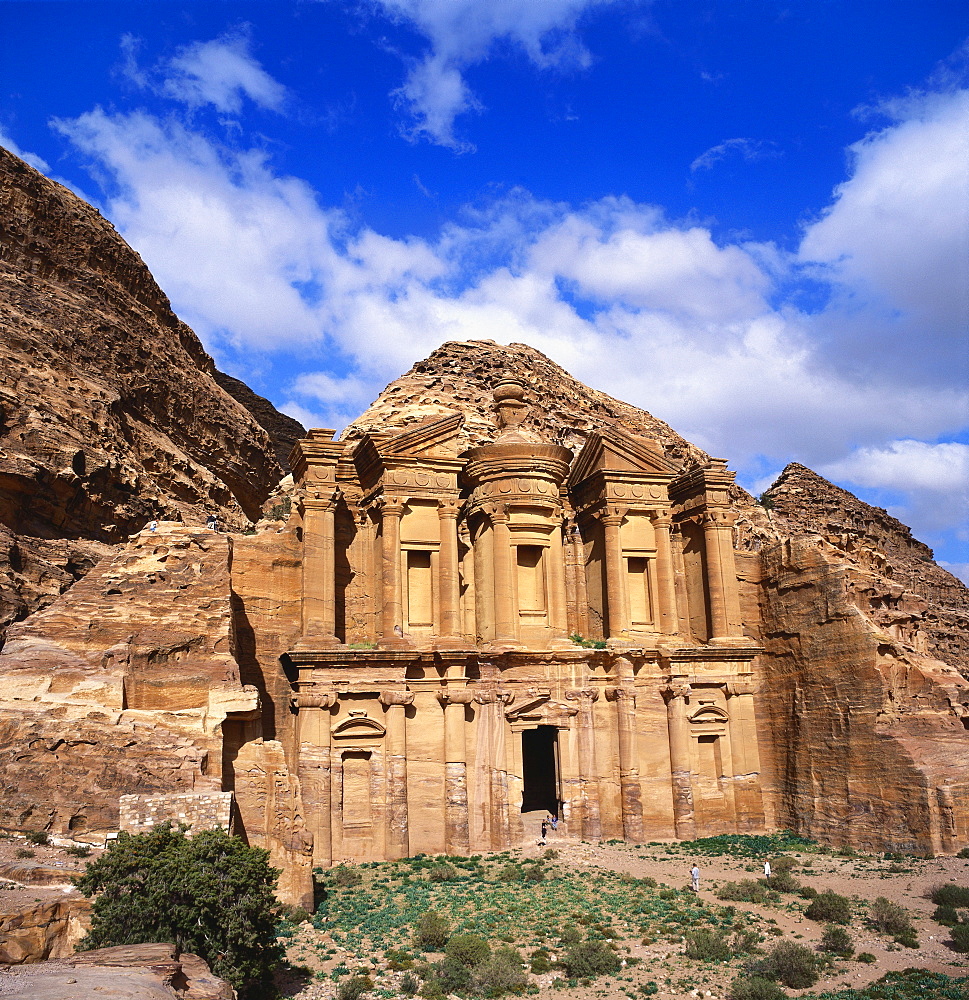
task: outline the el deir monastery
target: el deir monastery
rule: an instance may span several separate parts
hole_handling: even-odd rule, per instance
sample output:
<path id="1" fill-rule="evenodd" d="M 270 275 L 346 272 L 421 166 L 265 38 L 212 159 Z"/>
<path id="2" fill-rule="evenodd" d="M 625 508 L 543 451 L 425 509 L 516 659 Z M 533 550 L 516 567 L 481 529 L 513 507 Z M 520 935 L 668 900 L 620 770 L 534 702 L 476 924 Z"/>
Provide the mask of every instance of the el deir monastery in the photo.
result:
<path id="1" fill-rule="evenodd" d="M 969 844 L 969 593 L 901 523 L 799 465 L 790 465 L 758 503 L 735 484 L 726 460 L 707 455 L 647 413 L 582 385 L 533 348 L 482 341 L 445 344 L 388 388 L 343 434 L 303 429 L 214 365 L 133 252 L 95 210 L 0 149 L 0 628 L 0 827 L 94 843 L 171 818 L 197 828 L 221 823 L 272 853 L 286 901 L 311 902 L 313 867 L 354 860 L 501 849 L 535 839 L 540 817 L 555 813 L 564 837 L 645 841 L 783 829 L 866 850 L 954 852 Z M 213 510 L 226 530 L 203 527 Z"/>

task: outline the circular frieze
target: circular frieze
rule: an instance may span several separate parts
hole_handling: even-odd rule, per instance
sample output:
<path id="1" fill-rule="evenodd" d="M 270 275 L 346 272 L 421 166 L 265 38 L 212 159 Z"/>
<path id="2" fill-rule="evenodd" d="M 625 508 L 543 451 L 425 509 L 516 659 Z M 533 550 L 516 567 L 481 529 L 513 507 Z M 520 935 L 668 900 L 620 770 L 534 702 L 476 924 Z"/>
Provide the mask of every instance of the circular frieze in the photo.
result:
<path id="1" fill-rule="evenodd" d="M 613 496 L 622 498 L 626 496 L 627 494 L 626 486 L 623 484 L 614 484 L 612 488 L 612 492 Z"/>
<path id="2" fill-rule="evenodd" d="M 633 484 L 630 489 L 631 489 L 631 493 L 634 498 L 642 498 L 645 496 L 646 490 L 644 486 L 640 484 Z"/>
<path id="3" fill-rule="evenodd" d="M 448 476 L 442 474 L 437 476 L 437 483 L 438 487 L 442 488 L 446 488 L 450 485 Z"/>
<path id="4" fill-rule="evenodd" d="M 525 493 L 530 492 L 531 488 L 531 481 L 527 479 L 519 479 L 517 482 L 517 487 L 520 492 Z"/>
<path id="5" fill-rule="evenodd" d="M 427 487 L 430 482 L 430 477 L 427 472 L 417 471 L 414 478 L 416 485 L 423 487 Z"/>
<path id="6" fill-rule="evenodd" d="M 661 498 L 663 492 L 661 487 L 655 485 L 650 487 L 649 492 L 650 496 L 655 499 Z"/>

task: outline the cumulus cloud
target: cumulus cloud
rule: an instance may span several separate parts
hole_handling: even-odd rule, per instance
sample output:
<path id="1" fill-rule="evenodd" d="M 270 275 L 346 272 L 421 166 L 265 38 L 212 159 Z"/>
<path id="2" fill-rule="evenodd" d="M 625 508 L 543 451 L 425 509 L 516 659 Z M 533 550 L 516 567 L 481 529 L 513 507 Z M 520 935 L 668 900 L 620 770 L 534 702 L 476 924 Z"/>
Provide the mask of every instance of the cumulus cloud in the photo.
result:
<path id="1" fill-rule="evenodd" d="M 241 30 L 207 41 L 194 42 L 180 48 L 173 57 L 163 60 L 149 71 L 138 63 L 139 39 L 127 33 L 121 40 L 122 63 L 121 72 L 137 86 L 150 89 L 195 109 L 210 105 L 223 114 L 240 114 L 246 97 L 258 107 L 278 112 L 283 111 L 288 95 L 288 91 L 265 70 L 251 52 L 251 40 L 245 31 Z"/>
<path id="2" fill-rule="evenodd" d="M 446 340 L 487 338 L 533 344 L 588 383 L 650 410 L 691 439 L 754 476 L 795 458 L 838 480 L 902 495 L 917 535 L 957 524 L 968 446 L 943 440 L 969 421 L 969 393 L 956 365 L 947 362 L 966 281 L 949 268 L 949 280 L 924 293 L 888 260 L 895 247 L 912 268 L 923 258 L 943 265 L 957 238 L 942 213 L 958 218 L 967 198 L 953 182 L 959 150 L 959 97 L 951 94 L 868 137 L 856 149 L 851 176 L 835 192 L 829 210 L 806 230 L 799 255 L 786 255 L 773 246 L 718 240 L 709 228 L 668 218 L 659 207 L 611 197 L 580 206 L 541 201 L 522 190 L 465 214 L 433 240 L 389 238 L 323 204 L 306 182 L 280 174 L 263 152 L 220 145 L 177 120 L 96 110 L 57 126 L 113 180 L 106 211 L 148 263 L 178 309 L 211 347 L 297 356 L 312 370 L 290 384 L 286 410 L 302 419 L 339 427 L 363 408 L 383 385 Z M 850 323 L 893 336 L 905 295 L 912 315 L 931 306 L 937 325 L 910 326 L 905 365 L 889 353 L 872 353 L 862 378 L 850 362 L 851 344 L 837 333 Z M 933 163 L 922 188 L 906 175 L 901 203 L 887 195 L 884 179 L 911 170 L 911 146 L 921 142 L 947 163 Z M 835 289 L 829 304 L 812 313 L 799 309 L 784 294 L 804 270 Z M 917 366 L 942 373 L 929 382 L 910 377 Z M 925 225 L 914 225 L 913 201 L 925 215 Z"/>
<path id="3" fill-rule="evenodd" d="M 691 162 L 690 168 L 691 172 L 711 169 L 720 161 L 735 154 L 748 162 L 753 162 L 776 154 L 769 146 L 762 142 L 749 138 L 730 138 L 708 149 Z"/>
<path id="4" fill-rule="evenodd" d="M 588 9 L 616 2 L 615 0 L 450 0 L 373 0 L 392 18 L 412 24 L 429 42 L 429 50 L 421 59 L 413 60 L 404 83 L 393 95 L 411 119 L 406 134 L 461 151 L 473 148 L 455 135 L 454 122 L 459 115 L 482 108 L 463 78 L 462 70 L 487 58 L 494 43 L 503 40 L 521 47 L 537 68 L 580 68 L 589 65 L 590 55 L 575 32 L 579 19 Z"/>

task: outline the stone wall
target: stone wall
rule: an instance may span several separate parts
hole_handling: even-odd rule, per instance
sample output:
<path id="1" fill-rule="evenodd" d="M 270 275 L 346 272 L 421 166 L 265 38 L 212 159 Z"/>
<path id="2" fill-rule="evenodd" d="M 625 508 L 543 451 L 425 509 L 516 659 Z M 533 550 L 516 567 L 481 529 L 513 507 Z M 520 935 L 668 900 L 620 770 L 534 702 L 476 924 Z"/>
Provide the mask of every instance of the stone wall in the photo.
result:
<path id="1" fill-rule="evenodd" d="M 185 826 L 189 834 L 203 830 L 221 828 L 233 834 L 233 796 L 232 792 L 210 792 L 205 793 L 156 795 L 149 796 L 135 795 L 121 795 L 120 800 L 120 830 L 133 834 L 149 832 L 154 826 L 170 821 L 174 827 Z"/>

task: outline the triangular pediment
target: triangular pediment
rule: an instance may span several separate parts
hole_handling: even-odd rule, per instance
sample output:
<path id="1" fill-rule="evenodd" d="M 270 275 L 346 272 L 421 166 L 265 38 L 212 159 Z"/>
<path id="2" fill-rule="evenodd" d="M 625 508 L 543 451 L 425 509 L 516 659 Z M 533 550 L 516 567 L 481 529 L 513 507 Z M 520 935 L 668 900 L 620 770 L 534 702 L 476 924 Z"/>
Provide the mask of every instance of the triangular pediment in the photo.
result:
<path id="1" fill-rule="evenodd" d="M 608 429 L 590 434 L 583 448 L 574 462 L 570 479 L 575 483 L 581 482 L 597 472 L 621 472 L 652 476 L 670 477 L 677 471 L 675 465 L 663 454 L 659 445 L 650 439 L 634 437 L 613 429 Z"/>
<path id="2" fill-rule="evenodd" d="M 381 455 L 392 456 L 415 456 L 430 453 L 444 453 L 448 458 L 456 455 L 456 448 L 448 446 L 455 440 L 464 420 L 464 415 L 458 412 L 453 412 L 442 416 L 434 417 L 407 429 L 382 438 L 377 444 L 377 448 Z"/>

